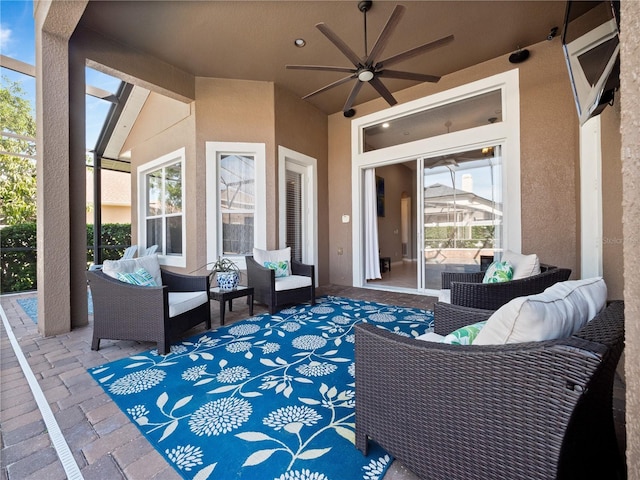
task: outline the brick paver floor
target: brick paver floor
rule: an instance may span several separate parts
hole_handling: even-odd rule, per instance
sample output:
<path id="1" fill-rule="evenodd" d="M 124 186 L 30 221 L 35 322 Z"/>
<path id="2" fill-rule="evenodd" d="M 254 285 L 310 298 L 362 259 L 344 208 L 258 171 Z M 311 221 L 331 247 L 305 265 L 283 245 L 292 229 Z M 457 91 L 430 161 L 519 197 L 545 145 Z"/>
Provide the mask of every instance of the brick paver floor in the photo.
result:
<path id="1" fill-rule="evenodd" d="M 63 434 L 83 477 L 88 480 L 94 479 L 169 480 L 182 478 L 147 441 L 87 372 L 88 368 L 136 354 L 154 347 L 152 343 L 102 340 L 100 351 L 91 351 L 91 318 L 89 325 L 58 336 L 44 338 L 38 333 L 36 325 L 16 301 L 20 298 L 36 297 L 35 292 L 17 295 L 2 295 L 0 302 L 13 331 Z M 28 383 L 11 346 L 4 326 L 0 326 L 0 457 L 1 461 L 0 480 L 62 480 L 67 478 Z M 424 309 L 431 309 L 435 298 L 339 286 L 318 288 L 318 295 L 328 294 Z M 224 318 L 226 324 L 248 317 L 248 308 L 244 302 L 238 300 Z M 411 480 L 415 477 L 395 461 L 384 480 Z M 218 305 L 212 302 L 212 324 L 219 325 Z M 266 313 L 266 307 L 255 304 L 254 314 Z M 193 329 L 186 336 L 204 331 L 204 325 Z"/>

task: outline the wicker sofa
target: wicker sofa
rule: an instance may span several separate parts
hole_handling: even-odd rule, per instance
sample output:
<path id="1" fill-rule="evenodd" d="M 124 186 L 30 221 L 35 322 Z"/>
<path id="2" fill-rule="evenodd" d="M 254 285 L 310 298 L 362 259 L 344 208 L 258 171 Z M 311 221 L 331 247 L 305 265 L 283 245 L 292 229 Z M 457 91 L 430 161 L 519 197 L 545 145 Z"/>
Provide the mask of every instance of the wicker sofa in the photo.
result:
<path id="1" fill-rule="evenodd" d="M 620 479 L 624 478 L 624 464 L 617 448 L 612 412 L 612 391 L 615 372 L 624 344 L 624 306 L 622 302 L 613 302 L 573 336 L 557 340 L 506 345 L 476 346 L 447 345 L 403 337 L 367 324 L 357 324 L 355 337 L 356 403 L 356 446 L 366 454 L 370 438 L 374 440 L 421 478 L 432 480 Z M 435 309 L 435 332 L 443 335 L 468 324 L 487 319 L 491 312 L 438 303 Z"/>
<path id="2" fill-rule="evenodd" d="M 539 293 L 555 283 L 568 280 L 572 270 L 549 265 L 540 264 L 540 274 L 503 283 L 482 283 L 485 272 L 442 272 L 441 276 L 442 282 L 442 289 L 450 289 L 450 304 L 480 309 L 495 310 L 515 298 Z"/>
<path id="3" fill-rule="evenodd" d="M 171 342 L 176 340 L 185 331 L 203 322 L 207 329 L 211 328 L 210 308 L 208 300 L 209 276 L 201 276 L 183 275 L 161 269 L 162 286 L 149 287 L 127 284 L 108 275 L 101 271 L 87 271 L 87 278 L 91 290 L 94 308 L 92 350 L 98 350 L 102 339 L 131 340 L 156 342 L 159 354 L 169 354 Z M 207 292 L 207 301 L 171 317 L 170 293 L 189 292 Z"/>

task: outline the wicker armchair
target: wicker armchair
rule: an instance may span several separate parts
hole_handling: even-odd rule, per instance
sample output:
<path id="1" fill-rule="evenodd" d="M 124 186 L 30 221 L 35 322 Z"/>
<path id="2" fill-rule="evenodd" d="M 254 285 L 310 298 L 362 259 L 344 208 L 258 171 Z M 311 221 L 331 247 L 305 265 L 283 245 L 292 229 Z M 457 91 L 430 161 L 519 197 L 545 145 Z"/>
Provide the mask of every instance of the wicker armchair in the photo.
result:
<path id="1" fill-rule="evenodd" d="M 492 283 L 488 284 L 482 283 L 485 272 L 442 272 L 442 289 L 450 289 L 451 293 L 450 304 L 480 309 L 495 310 L 515 298 L 540 293 L 555 283 L 568 280 L 571 273 L 570 269 L 560 268 L 550 265 L 540 264 L 541 273 L 537 275 L 502 283 Z"/>
<path id="2" fill-rule="evenodd" d="M 209 276 L 199 276 L 183 275 L 161 270 L 163 286 L 151 287 L 133 285 L 122 282 L 107 275 L 101 271 L 87 271 L 87 277 L 91 290 L 94 309 L 92 350 L 98 350 L 102 339 L 148 341 L 157 342 L 157 348 L 160 355 L 169 353 L 171 342 L 176 340 L 183 332 L 205 321 L 206 329 L 211 329 L 210 307 L 208 299 L 209 283 Z M 169 298 L 172 292 L 207 292 L 207 301 L 182 313 L 172 316 Z"/>
<path id="3" fill-rule="evenodd" d="M 624 346 L 624 304 L 614 301 L 574 336 L 558 340 L 495 346 L 470 346 L 448 345 L 403 337 L 367 324 L 356 325 L 355 359 L 356 381 L 356 446 L 366 454 L 370 437 L 421 478 L 432 480 L 624 479 L 624 464 L 616 444 L 612 408 L 613 376 Z M 469 323 L 486 319 L 491 313 L 444 304 L 435 304 L 435 332 L 442 334 Z"/>
<path id="4" fill-rule="evenodd" d="M 269 314 L 275 314 L 279 307 L 289 304 L 308 302 L 315 305 L 315 270 L 314 266 L 301 263 L 294 260 L 290 261 L 292 276 L 310 277 L 311 281 L 306 286 L 295 288 L 289 288 L 283 289 L 276 285 L 275 271 L 264 267 L 256 262 L 252 256 L 246 256 L 247 274 L 249 286 L 254 288 L 254 300 L 267 305 L 269 309 Z"/>

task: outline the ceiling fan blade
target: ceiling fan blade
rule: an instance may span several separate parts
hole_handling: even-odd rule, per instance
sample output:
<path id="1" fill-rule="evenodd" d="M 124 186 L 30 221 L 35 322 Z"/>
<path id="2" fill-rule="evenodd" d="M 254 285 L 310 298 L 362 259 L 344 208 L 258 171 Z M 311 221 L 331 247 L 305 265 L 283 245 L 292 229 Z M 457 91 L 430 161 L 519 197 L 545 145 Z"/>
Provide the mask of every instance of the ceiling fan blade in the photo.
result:
<path id="1" fill-rule="evenodd" d="M 348 73 L 354 73 L 357 71 L 353 68 L 347 67 L 329 66 L 309 65 L 286 65 L 285 67 L 288 69 L 301 70 L 324 71 L 330 71 Z"/>
<path id="2" fill-rule="evenodd" d="M 381 61 L 375 66 L 376 70 L 405 60 L 439 47 L 453 41 L 454 37 L 453 35 L 449 35 L 449 36 L 441 38 L 432 42 L 419 46 L 393 56 Z"/>
<path id="3" fill-rule="evenodd" d="M 321 88 L 309 94 L 305 95 L 302 99 L 306 99 L 310 97 L 328 90 L 332 88 L 343 84 L 357 77 L 356 76 L 355 74 L 349 76 L 336 81 Z"/>
<path id="4" fill-rule="evenodd" d="M 391 93 L 377 77 L 375 77 L 369 81 L 369 82 L 387 102 L 391 106 L 396 104 L 397 102 Z"/>
<path id="5" fill-rule="evenodd" d="M 403 5 L 396 5 L 391 15 L 380 34 L 365 62 L 366 65 L 372 65 L 376 60 L 386 46 L 389 39 L 403 15 L 406 9 Z"/>
<path id="6" fill-rule="evenodd" d="M 378 71 L 376 75 L 385 77 L 398 79 L 413 80 L 423 82 L 431 82 L 435 83 L 439 81 L 441 77 L 439 76 L 430 75 L 417 73 L 400 71 L 392 70 L 385 70 Z"/>
<path id="7" fill-rule="evenodd" d="M 352 108 L 354 102 L 361 88 L 362 88 L 363 82 L 357 80 L 354 85 L 345 103 L 343 108 L 343 112 L 345 112 Z"/>
<path id="8" fill-rule="evenodd" d="M 325 24 L 321 22 L 315 26 L 348 58 L 354 65 L 357 69 L 361 64 L 361 60 L 359 56 L 343 41 Z"/>

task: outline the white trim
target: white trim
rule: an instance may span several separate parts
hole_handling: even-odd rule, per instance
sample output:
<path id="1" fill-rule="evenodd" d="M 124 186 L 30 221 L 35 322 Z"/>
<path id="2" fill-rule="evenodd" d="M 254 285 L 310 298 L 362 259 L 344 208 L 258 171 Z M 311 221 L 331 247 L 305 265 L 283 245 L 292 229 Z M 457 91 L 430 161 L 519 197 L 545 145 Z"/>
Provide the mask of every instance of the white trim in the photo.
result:
<path id="1" fill-rule="evenodd" d="M 504 216 L 503 239 L 505 247 L 517 252 L 521 251 L 520 151 L 520 127 L 519 72 L 517 68 L 509 71 L 403 104 L 397 105 L 352 121 L 352 252 L 361 252 L 363 241 L 361 202 L 363 191 L 363 169 L 431 156 L 478 148 L 489 144 L 502 145 L 503 168 Z M 502 115 L 503 121 L 474 128 L 363 153 L 363 131 L 365 127 L 464 99 L 498 89 L 502 89 Z M 365 286 L 363 271 L 363 257 L 354 253 L 352 268 L 353 275 L 352 284 L 357 287 Z"/>
<path id="2" fill-rule="evenodd" d="M 46 427 L 49 436 L 68 479 L 71 480 L 81 480 L 84 478 L 76 461 L 65 439 L 61 429 L 37 380 L 26 358 L 12 329 L 4 310 L 0 305 L 0 316 L 13 350 L 33 395 Z"/>
<path id="3" fill-rule="evenodd" d="M 603 272 L 603 245 L 602 192 L 601 131 L 601 121 L 599 115 L 586 121 L 580 130 L 580 206 L 581 278 L 588 278 L 602 276 Z"/>
<path id="4" fill-rule="evenodd" d="M 242 155 L 252 156 L 255 160 L 255 199 L 254 222 L 254 247 L 263 249 L 267 249 L 266 178 L 266 145 L 262 143 L 222 142 L 205 142 L 206 160 L 206 189 L 207 199 L 206 204 L 207 264 L 215 262 L 221 254 L 220 250 L 221 238 L 221 232 L 218 225 L 219 185 L 218 159 L 221 154 Z M 239 256 L 230 257 L 241 269 L 246 269 L 245 257 Z"/>
<path id="5" fill-rule="evenodd" d="M 181 166 L 182 190 L 182 255 L 164 255 L 159 252 L 158 259 L 160 264 L 163 265 L 179 267 L 186 267 L 187 247 L 187 207 L 186 160 L 186 149 L 183 147 L 137 167 L 136 171 L 138 186 L 138 251 L 143 252 L 146 248 L 146 206 L 147 202 L 146 195 L 145 175 L 149 172 L 170 164 L 180 162 Z"/>
<path id="6" fill-rule="evenodd" d="M 279 248 L 286 248 L 286 163 L 290 162 L 303 168 L 305 179 L 307 183 L 305 191 L 306 195 L 306 208 L 305 237 L 306 243 L 303 249 L 303 263 L 318 265 L 317 209 L 317 159 L 279 145 L 278 150 L 279 220 Z M 315 281 L 318 285 L 318 268 L 315 267 Z"/>

